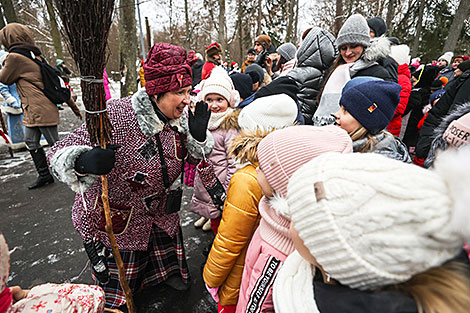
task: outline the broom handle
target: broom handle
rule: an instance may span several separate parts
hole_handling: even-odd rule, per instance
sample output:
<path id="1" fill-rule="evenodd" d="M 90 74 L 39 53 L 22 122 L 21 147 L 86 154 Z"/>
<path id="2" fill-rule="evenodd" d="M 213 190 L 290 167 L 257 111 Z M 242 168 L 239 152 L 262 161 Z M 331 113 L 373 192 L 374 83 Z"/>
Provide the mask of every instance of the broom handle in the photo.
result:
<path id="1" fill-rule="evenodd" d="M 106 223 L 105 228 L 112 248 L 112 252 L 114 256 L 118 269 L 119 279 L 121 287 L 124 292 L 126 300 L 126 303 L 129 313 L 135 313 L 135 308 L 134 303 L 132 298 L 132 294 L 126 278 L 126 274 L 123 263 L 117 244 L 114 233 L 112 227 L 112 223 L 109 204 L 108 197 L 108 183 L 106 175 L 101 175 L 102 183 L 102 199 L 104 210 Z"/>

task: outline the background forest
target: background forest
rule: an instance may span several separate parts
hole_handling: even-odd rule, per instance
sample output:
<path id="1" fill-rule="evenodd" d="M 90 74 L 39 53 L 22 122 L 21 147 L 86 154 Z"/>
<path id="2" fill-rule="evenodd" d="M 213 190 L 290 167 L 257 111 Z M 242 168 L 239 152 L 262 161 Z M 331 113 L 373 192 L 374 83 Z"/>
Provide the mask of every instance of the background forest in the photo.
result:
<path id="1" fill-rule="evenodd" d="M 315 1 L 301 0 L 154 0 L 116 0 L 115 13 L 108 41 L 108 55 L 107 70 L 115 80 L 120 80 L 122 75 L 127 76 L 122 82 L 121 94 L 125 95 L 134 92 L 136 84 L 124 82 L 136 82 L 136 59 L 142 59 L 142 51 L 147 52 L 151 44 L 160 41 L 169 42 L 204 54 L 204 47 L 214 41 L 219 41 L 224 49 L 224 60 L 242 62 L 248 49 L 252 47 L 254 38 L 261 33 L 270 35 L 275 45 L 286 42 L 297 44 L 302 33 L 308 26 L 319 26 L 336 34 L 345 19 L 355 13 L 361 13 L 367 18 L 380 15 L 386 22 L 389 28 L 387 35 L 399 38 L 401 42 L 409 45 L 413 57 L 420 56 L 423 62 L 428 62 L 440 56 L 444 51 L 452 51 L 456 54 L 470 54 L 470 1 L 466 0 L 319 0 Z M 0 28 L 11 22 L 18 22 L 27 25 L 33 30 L 37 45 L 41 48 L 46 59 L 53 65 L 57 58 L 64 59 L 72 69 L 76 68 L 68 51 L 67 41 L 63 34 L 61 22 L 57 14 L 54 0 L 0 0 Z M 140 37 L 139 22 L 142 27 L 142 41 Z"/>

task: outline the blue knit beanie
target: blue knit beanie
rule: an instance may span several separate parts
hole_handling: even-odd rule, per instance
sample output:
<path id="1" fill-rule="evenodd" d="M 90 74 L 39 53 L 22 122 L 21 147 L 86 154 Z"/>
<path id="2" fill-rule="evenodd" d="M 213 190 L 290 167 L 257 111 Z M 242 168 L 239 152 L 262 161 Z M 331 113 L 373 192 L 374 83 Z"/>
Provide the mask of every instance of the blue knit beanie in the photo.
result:
<path id="1" fill-rule="evenodd" d="M 343 93 L 339 104 L 344 107 L 363 127 L 373 134 L 377 133 L 386 128 L 392 119 L 400 99 L 399 94 L 401 90 L 401 86 L 397 83 L 385 81 L 368 81 L 350 88 Z"/>

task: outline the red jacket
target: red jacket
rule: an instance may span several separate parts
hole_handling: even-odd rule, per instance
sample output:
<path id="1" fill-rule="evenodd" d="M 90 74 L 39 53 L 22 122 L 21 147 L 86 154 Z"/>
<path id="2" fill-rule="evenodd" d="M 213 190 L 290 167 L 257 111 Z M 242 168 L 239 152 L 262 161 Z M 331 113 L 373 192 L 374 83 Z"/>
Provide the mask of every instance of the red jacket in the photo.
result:
<path id="1" fill-rule="evenodd" d="M 398 83 L 402 88 L 400 94 L 400 101 L 396 109 L 394 116 L 391 121 L 387 127 L 387 130 L 394 135 L 397 136 L 400 134 L 402 119 L 402 115 L 404 112 L 408 103 L 409 98 L 412 87 L 411 82 L 411 76 L 408 64 L 404 63 L 398 67 Z"/>

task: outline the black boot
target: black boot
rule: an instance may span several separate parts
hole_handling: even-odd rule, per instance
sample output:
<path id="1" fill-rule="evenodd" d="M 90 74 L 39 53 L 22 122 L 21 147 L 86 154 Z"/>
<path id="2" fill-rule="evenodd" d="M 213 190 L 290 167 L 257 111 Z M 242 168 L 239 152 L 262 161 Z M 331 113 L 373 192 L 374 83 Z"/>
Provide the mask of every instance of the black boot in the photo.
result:
<path id="1" fill-rule="evenodd" d="M 33 189 L 41 187 L 49 184 L 54 182 L 53 178 L 49 171 L 48 167 L 45 153 L 43 147 L 35 150 L 29 150 L 33 160 L 36 168 L 39 175 L 35 183 L 29 186 L 28 185 L 28 189 Z"/>

